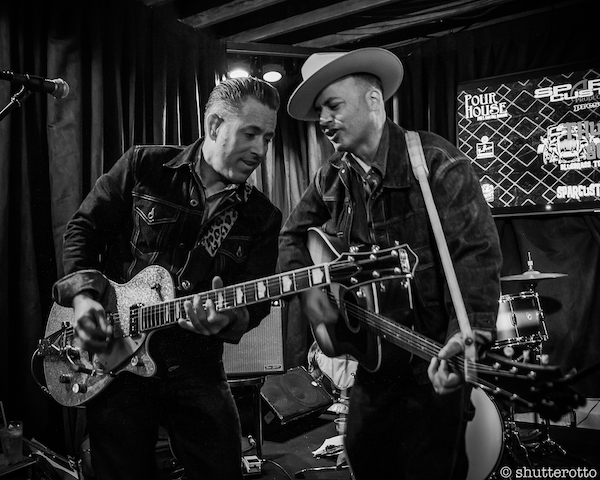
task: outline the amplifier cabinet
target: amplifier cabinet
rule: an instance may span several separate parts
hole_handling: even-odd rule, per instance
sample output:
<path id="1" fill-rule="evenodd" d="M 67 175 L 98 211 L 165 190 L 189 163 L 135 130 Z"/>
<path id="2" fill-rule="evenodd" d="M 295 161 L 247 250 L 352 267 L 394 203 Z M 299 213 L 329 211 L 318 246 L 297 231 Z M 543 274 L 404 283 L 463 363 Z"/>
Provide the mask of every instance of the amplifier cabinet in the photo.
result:
<path id="1" fill-rule="evenodd" d="M 238 344 L 224 343 L 223 360 L 226 374 L 230 378 L 281 373 L 285 371 L 284 360 L 284 351 L 283 324 L 286 313 L 286 307 L 284 301 L 274 301 L 269 315 L 263 319 L 259 326 L 244 335 Z"/>

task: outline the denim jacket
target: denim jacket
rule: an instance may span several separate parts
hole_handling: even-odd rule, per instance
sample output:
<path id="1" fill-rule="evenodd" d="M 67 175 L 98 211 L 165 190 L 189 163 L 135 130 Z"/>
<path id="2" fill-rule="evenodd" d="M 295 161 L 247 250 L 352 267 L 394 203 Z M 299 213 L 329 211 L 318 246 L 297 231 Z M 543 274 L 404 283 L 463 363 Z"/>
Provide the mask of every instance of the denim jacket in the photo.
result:
<path id="1" fill-rule="evenodd" d="M 108 173 L 101 176 L 68 224 L 64 238 L 64 265 L 66 276 L 54 284 L 53 295 L 57 303 L 70 307 L 73 296 L 84 290 L 91 291 L 98 299 L 102 298 L 108 285 L 107 278 L 119 283 L 127 282 L 144 268 L 154 264 L 163 266 L 171 273 L 178 296 L 211 290 L 211 279 L 218 274 L 227 285 L 274 274 L 277 257 L 277 237 L 281 224 L 281 213 L 262 193 L 246 184 L 238 186 L 234 193 L 222 204 L 209 221 L 203 223 L 204 196 L 200 180 L 193 168 L 203 139 L 187 147 L 171 146 L 137 146 L 128 150 Z M 214 351 L 218 343 L 177 327 L 155 332 L 152 341 L 160 344 L 160 337 L 171 337 L 178 347 L 189 343 L 190 349 L 197 349 L 198 343 L 215 344 L 207 349 Z M 248 307 L 250 318 L 249 329 L 257 326 L 270 309 L 268 301 Z M 226 221 L 236 211 L 237 219 L 220 244 L 215 238 L 227 232 Z"/>
<path id="2" fill-rule="evenodd" d="M 500 294 L 499 278 L 502 259 L 498 235 L 490 210 L 483 197 L 478 179 L 468 158 L 442 137 L 429 132 L 419 132 L 430 173 L 429 180 L 471 325 L 494 334 Z M 394 245 L 395 241 L 408 244 L 418 257 L 418 265 L 415 273 L 413 294 L 415 330 L 438 342 L 444 342 L 459 329 L 421 189 L 412 171 L 404 135 L 406 131 L 388 119 L 389 145 L 384 178 L 374 191 L 367 204 L 367 228 L 373 245 L 384 248 Z M 284 225 L 279 240 L 279 269 L 284 271 L 312 264 L 305 242 L 307 229 L 312 226 L 322 227 L 328 234 L 335 235 L 347 244 L 353 244 L 350 234 L 354 218 L 355 204 L 350 194 L 350 169 L 342 153 L 336 152 L 318 172 Z"/>

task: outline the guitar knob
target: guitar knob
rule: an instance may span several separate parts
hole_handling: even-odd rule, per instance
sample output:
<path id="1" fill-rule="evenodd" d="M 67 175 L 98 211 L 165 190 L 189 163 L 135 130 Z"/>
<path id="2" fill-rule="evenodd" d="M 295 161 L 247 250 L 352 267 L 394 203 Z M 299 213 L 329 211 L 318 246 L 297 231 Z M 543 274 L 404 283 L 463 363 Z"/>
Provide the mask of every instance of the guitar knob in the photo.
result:
<path id="1" fill-rule="evenodd" d="M 88 389 L 87 385 L 83 384 L 74 384 L 72 388 L 73 393 L 77 393 L 82 394 L 86 393 Z"/>
<path id="2" fill-rule="evenodd" d="M 130 364 L 133 366 L 140 366 L 140 364 L 143 365 L 142 359 L 138 356 L 132 356 L 130 360 Z"/>
<path id="3" fill-rule="evenodd" d="M 71 383 L 73 377 L 72 376 L 72 375 L 65 374 L 61 374 L 59 377 L 59 383 L 61 383 L 66 384 Z"/>

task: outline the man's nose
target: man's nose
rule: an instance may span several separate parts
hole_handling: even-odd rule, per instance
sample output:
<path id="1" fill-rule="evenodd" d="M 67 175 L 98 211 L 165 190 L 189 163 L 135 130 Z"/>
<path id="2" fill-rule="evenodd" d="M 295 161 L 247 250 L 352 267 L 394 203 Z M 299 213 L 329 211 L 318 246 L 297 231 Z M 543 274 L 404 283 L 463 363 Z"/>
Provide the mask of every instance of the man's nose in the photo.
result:
<path id="1" fill-rule="evenodd" d="M 330 113 L 328 110 L 324 109 L 319 113 L 319 124 L 321 127 L 325 127 L 330 123 L 332 118 Z"/>
<path id="2" fill-rule="evenodd" d="M 260 158 L 263 159 L 265 158 L 267 153 L 269 142 L 259 137 L 257 137 L 253 143 L 251 151 L 254 154 Z"/>

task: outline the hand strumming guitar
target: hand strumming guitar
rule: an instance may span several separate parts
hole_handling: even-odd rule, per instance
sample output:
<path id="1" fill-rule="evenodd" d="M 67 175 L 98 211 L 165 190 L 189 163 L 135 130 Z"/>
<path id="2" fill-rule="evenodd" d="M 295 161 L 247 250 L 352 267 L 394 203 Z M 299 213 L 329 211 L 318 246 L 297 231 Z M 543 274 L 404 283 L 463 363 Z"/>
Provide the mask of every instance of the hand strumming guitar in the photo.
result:
<path id="1" fill-rule="evenodd" d="M 74 311 L 75 331 L 82 344 L 83 349 L 93 352 L 101 352 L 106 349 L 112 338 L 113 332 L 113 328 L 108 321 L 104 307 L 87 292 L 85 291 L 76 295 L 73 299 L 72 303 Z"/>
<path id="2" fill-rule="evenodd" d="M 315 336 L 319 341 L 319 345 L 326 356 L 336 356 L 337 354 L 334 346 L 335 338 L 334 327 L 338 320 L 339 314 L 338 310 L 332 303 L 326 291 L 318 288 L 314 288 L 300 293 L 301 308 L 311 324 Z"/>

